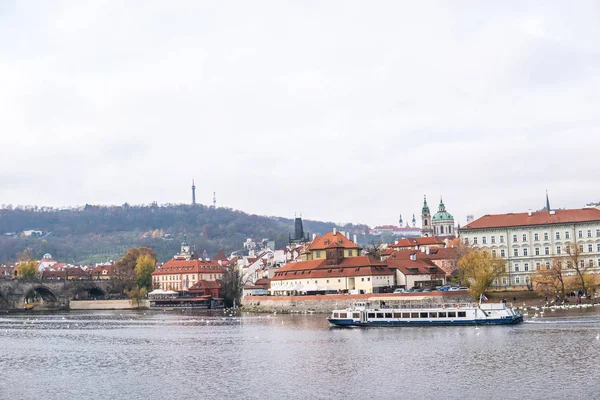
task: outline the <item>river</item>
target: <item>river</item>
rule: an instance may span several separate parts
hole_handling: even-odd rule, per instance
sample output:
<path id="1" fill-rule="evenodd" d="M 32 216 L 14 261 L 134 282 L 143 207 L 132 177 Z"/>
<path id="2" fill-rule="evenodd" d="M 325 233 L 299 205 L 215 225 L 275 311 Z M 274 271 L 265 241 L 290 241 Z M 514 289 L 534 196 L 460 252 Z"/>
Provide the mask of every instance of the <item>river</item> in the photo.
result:
<path id="1" fill-rule="evenodd" d="M 600 339 L 600 309 L 549 312 L 548 316 L 515 326 L 471 327 L 330 328 L 323 315 L 255 315 L 225 316 L 223 312 L 204 313 L 115 311 L 15 314 L 0 316 L 1 370 L 0 399 L 302 399 L 313 398 L 336 399 L 595 399 L 600 398 Z"/>

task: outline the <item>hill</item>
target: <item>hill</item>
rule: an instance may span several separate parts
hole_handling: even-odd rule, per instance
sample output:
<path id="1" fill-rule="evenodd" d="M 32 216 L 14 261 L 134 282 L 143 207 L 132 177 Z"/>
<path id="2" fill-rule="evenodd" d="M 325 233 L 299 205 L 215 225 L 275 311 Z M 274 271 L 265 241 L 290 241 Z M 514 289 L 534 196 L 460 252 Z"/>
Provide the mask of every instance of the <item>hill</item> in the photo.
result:
<path id="1" fill-rule="evenodd" d="M 243 243 L 248 237 L 258 242 L 264 238 L 275 241 L 276 249 L 288 244 L 288 234 L 293 232 L 294 219 L 254 215 L 227 208 L 214 208 L 202 205 L 148 205 L 132 206 L 125 204 L 121 206 L 109 206 L 87 205 L 83 207 L 64 209 L 31 206 L 25 207 L 4 206 L 0 212 L 0 263 L 14 262 L 20 253 L 27 249 L 34 257 L 39 258 L 49 252 L 56 260 L 78 264 L 99 262 L 119 259 L 130 247 L 149 246 L 156 252 L 160 261 L 168 261 L 178 250 L 185 232 L 189 243 L 201 254 L 205 249 L 212 257 L 222 248 L 226 253 L 242 250 Z M 346 224 L 341 226 L 332 222 L 303 220 L 305 231 L 320 234 L 330 230 L 335 226 L 352 233 L 362 234 L 369 228 L 365 225 Z"/>

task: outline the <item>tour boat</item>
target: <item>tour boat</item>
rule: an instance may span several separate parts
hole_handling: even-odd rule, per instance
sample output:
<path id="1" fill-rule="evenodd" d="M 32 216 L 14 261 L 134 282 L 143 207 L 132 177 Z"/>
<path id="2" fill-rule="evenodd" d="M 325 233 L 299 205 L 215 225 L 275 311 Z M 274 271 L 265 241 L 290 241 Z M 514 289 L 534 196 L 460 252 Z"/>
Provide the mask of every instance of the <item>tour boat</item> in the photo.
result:
<path id="1" fill-rule="evenodd" d="M 412 301 L 395 303 L 397 299 L 371 301 L 354 302 L 350 308 L 342 310 L 334 310 L 328 321 L 335 326 L 430 326 L 453 325 L 507 325 L 519 323 L 523 321 L 522 315 L 506 305 L 506 303 L 466 303 L 432 304 Z"/>

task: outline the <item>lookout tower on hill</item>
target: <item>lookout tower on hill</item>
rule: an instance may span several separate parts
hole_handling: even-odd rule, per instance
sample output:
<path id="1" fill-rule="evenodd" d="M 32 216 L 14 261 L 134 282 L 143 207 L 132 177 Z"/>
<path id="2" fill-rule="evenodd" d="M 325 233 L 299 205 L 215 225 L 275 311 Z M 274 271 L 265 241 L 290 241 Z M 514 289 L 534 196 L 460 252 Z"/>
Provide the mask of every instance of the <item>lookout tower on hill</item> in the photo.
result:
<path id="1" fill-rule="evenodd" d="M 289 238 L 289 243 L 291 244 L 296 243 L 296 244 L 300 243 L 304 243 L 309 241 L 309 233 L 305 233 L 303 228 L 303 224 L 301 216 L 299 217 L 296 216 L 295 219 L 294 234 L 293 239 L 290 233 Z"/>

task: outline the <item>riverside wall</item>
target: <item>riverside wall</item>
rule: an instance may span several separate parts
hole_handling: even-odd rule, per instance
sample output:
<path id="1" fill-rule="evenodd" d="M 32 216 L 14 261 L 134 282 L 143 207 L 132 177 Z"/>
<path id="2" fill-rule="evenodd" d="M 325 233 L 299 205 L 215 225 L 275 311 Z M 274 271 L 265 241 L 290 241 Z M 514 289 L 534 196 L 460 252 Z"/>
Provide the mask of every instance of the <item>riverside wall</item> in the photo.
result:
<path id="1" fill-rule="evenodd" d="M 120 299 L 118 300 L 82 300 L 70 301 L 69 306 L 69 310 L 121 310 L 143 308 L 149 308 L 149 301 L 145 299 L 140 301 L 138 306 L 137 302 L 132 304 L 132 301 L 128 299 Z"/>
<path id="2" fill-rule="evenodd" d="M 351 295 L 320 295 L 298 296 L 245 296 L 242 300 L 242 305 L 246 311 L 263 312 L 298 313 L 328 313 L 335 309 L 343 309 L 349 307 L 354 302 L 364 300 L 421 300 L 435 304 L 472 302 L 473 300 L 467 291 L 455 291 L 451 292 L 412 293 L 400 294 L 373 294 Z"/>

